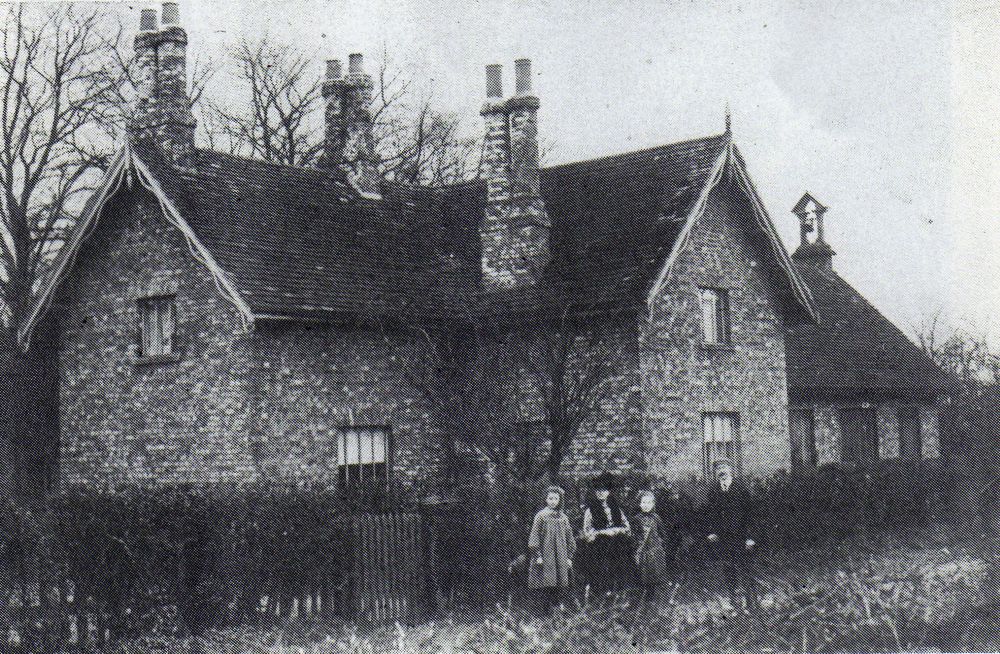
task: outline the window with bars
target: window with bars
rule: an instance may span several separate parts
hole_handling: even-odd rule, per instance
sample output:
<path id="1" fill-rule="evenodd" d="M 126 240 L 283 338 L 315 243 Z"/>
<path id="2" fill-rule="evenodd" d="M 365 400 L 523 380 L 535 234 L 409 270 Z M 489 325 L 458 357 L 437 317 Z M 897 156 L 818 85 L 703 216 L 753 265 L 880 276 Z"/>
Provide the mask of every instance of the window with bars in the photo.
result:
<path id="1" fill-rule="evenodd" d="M 729 343 L 731 339 L 730 308 L 729 295 L 727 290 L 705 288 L 700 291 L 703 333 L 703 339 L 706 344 L 720 344 Z"/>
<path id="2" fill-rule="evenodd" d="M 138 301 L 140 326 L 139 357 L 153 357 L 170 355 L 174 353 L 175 306 L 175 296 L 144 297 Z"/>
<path id="3" fill-rule="evenodd" d="M 733 463 L 734 472 L 738 472 L 741 466 L 738 433 L 739 425 L 738 414 L 727 412 L 707 413 L 702 414 L 703 428 L 703 469 L 706 479 L 711 477 L 713 473 L 713 464 L 720 459 L 728 459 Z"/>
<path id="4" fill-rule="evenodd" d="M 350 426 L 339 429 L 338 456 L 338 473 L 339 487 L 344 491 L 353 493 L 382 494 L 387 493 L 390 481 L 389 452 L 391 444 L 390 431 L 388 427 L 380 426 Z"/>

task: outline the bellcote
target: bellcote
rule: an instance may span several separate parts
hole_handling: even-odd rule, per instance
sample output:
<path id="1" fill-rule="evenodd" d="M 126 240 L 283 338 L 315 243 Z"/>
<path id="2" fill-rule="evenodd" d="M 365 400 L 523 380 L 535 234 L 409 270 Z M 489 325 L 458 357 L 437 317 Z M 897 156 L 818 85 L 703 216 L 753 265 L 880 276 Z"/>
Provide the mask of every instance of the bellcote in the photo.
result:
<path id="1" fill-rule="evenodd" d="M 825 241 L 824 226 L 824 217 L 829 208 L 818 201 L 807 191 L 790 211 L 798 217 L 800 225 L 800 244 L 792 256 L 796 261 L 808 263 L 825 270 L 832 270 L 832 259 L 835 253 L 831 246 Z"/>

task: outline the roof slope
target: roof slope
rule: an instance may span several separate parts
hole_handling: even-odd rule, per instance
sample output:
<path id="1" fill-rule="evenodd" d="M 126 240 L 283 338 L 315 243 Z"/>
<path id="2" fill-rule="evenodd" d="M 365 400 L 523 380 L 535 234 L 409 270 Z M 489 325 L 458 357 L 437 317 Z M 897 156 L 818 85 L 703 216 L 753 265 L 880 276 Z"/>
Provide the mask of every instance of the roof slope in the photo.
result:
<path id="1" fill-rule="evenodd" d="M 814 392 L 845 393 L 859 391 L 912 394 L 946 393 L 954 389 L 954 380 L 931 361 L 898 329 L 837 273 L 807 263 L 795 261 L 800 277 L 808 284 L 819 312 L 819 324 L 803 323 L 790 326 L 787 337 L 787 370 L 790 393 Z"/>
<path id="2" fill-rule="evenodd" d="M 317 317 L 338 313 L 415 311 L 427 316 L 447 316 L 479 286 L 479 227 L 486 201 L 485 183 L 473 182 L 440 189 L 386 184 L 382 201 L 362 198 L 338 171 L 290 167 L 199 149 L 195 169 L 181 172 L 167 165 L 155 151 L 143 149 L 138 153 L 198 237 L 232 279 L 255 314 L 294 317 Z M 669 252 L 729 137 L 720 135 L 605 158 L 542 169 L 541 193 L 552 220 L 553 272 L 577 301 L 590 304 L 639 299 Z M 534 305 L 539 298 L 524 294 L 509 300 L 522 307 Z"/>
<path id="3" fill-rule="evenodd" d="M 154 152 L 144 150 L 140 155 L 191 228 L 231 278 L 255 315 L 315 317 L 344 313 L 382 313 L 398 311 L 405 306 L 421 313 L 436 313 L 457 267 L 445 265 L 449 255 L 455 248 L 453 233 L 443 220 L 442 194 L 432 189 L 387 184 L 381 202 L 361 197 L 338 171 L 286 166 L 199 149 L 195 168 L 187 172 L 168 167 Z"/>
<path id="4" fill-rule="evenodd" d="M 197 149 L 191 170 L 169 166 L 156 147 L 134 142 L 122 148 L 41 287 L 31 317 L 19 331 L 25 343 L 55 289 L 75 262 L 75 254 L 109 199 L 134 174 L 159 198 L 169 219 L 182 230 L 246 320 L 263 317 L 303 319 L 366 315 L 447 319 L 469 306 L 512 311 L 538 308 L 551 294 L 535 290 L 477 301 L 481 290 L 480 229 L 486 203 L 486 186 L 481 180 L 437 189 L 384 183 L 381 200 L 360 195 L 341 171 L 288 166 Z M 541 192 L 552 220 L 552 262 L 547 272 L 569 299 L 587 305 L 629 302 L 638 304 L 670 253 L 731 140 L 728 133 L 625 154 L 542 169 Z"/>
<path id="5" fill-rule="evenodd" d="M 722 134 L 619 155 L 543 169 L 541 173 L 541 192 L 553 226 L 551 241 L 554 262 L 568 293 L 584 302 L 595 303 L 645 299 L 645 294 L 673 247 L 689 215 L 709 181 L 719 158 L 729 141 L 729 135 Z"/>

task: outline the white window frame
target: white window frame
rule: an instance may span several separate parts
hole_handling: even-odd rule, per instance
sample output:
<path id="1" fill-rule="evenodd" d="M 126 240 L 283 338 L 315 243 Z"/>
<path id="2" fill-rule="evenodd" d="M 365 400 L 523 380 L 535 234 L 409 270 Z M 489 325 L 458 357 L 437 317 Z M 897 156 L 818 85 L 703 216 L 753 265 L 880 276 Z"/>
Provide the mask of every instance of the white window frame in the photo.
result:
<path id="1" fill-rule="evenodd" d="M 722 458 L 727 458 L 733 462 L 734 472 L 739 472 L 741 465 L 739 430 L 739 414 L 732 412 L 703 412 L 702 417 L 703 449 L 703 470 L 706 479 L 712 476 L 714 462 Z"/>
<path id="2" fill-rule="evenodd" d="M 388 490 L 391 474 L 390 452 L 392 443 L 391 430 L 387 425 L 348 425 L 337 429 L 337 449 L 338 479 L 341 490 L 351 492 L 358 490 L 365 491 Z"/>
<path id="3" fill-rule="evenodd" d="M 174 295 L 159 295 L 140 298 L 138 302 L 139 328 L 139 356 L 145 358 L 175 355 L 176 308 Z"/>
<path id="4" fill-rule="evenodd" d="M 731 328 L 730 299 L 728 290 L 716 288 L 701 288 L 699 295 L 702 323 L 702 336 L 705 344 L 727 344 L 731 342 Z"/>

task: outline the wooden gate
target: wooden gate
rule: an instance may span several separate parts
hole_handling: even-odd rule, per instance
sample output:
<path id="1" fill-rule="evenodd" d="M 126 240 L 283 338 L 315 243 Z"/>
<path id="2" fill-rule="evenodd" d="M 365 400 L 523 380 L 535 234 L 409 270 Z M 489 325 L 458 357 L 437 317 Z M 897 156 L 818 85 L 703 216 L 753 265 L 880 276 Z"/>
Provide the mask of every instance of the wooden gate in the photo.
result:
<path id="1" fill-rule="evenodd" d="M 354 619 L 358 621 L 387 622 L 409 622 L 414 619 L 424 597 L 425 570 L 423 553 L 422 522 L 418 514 L 408 513 L 363 514 L 354 518 L 353 532 L 354 540 L 353 556 L 354 560 L 353 585 Z"/>

